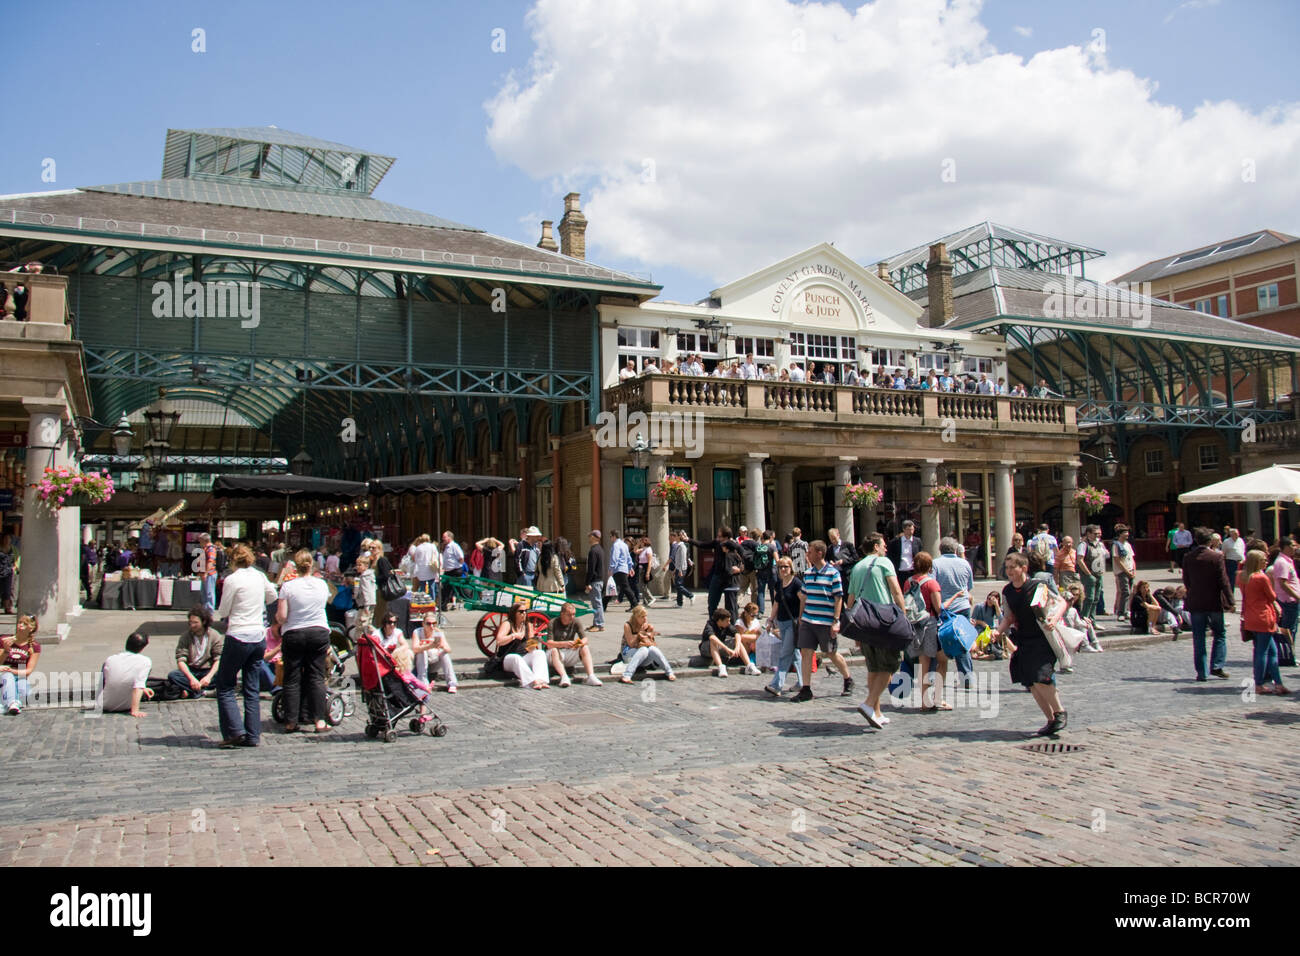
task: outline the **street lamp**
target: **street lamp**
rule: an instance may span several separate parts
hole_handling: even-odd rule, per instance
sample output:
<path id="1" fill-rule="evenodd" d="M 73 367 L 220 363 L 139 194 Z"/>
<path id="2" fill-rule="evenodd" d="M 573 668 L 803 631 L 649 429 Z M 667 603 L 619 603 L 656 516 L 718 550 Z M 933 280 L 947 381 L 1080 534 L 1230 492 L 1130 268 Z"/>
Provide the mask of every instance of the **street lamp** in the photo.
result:
<path id="1" fill-rule="evenodd" d="M 314 460 L 304 448 L 291 459 L 291 472 L 296 475 L 305 476 L 310 476 L 314 464 Z"/>
<path id="2" fill-rule="evenodd" d="M 643 469 L 648 466 L 649 456 L 654 447 L 644 439 L 643 435 L 638 433 L 630 449 L 633 466 L 638 469 Z"/>
<path id="3" fill-rule="evenodd" d="M 144 416 L 149 428 L 151 441 L 165 449 L 169 446 L 172 433 L 182 414 L 175 410 L 171 402 L 161 395 L 158 400 L 145 411 Z"/>
<path id="4" fill-rule="evenodd" d="M 119 420 L 112 433 L 112 438 L 115 457 L 124 458 L 130 454 L 130 450 L 134 435 L 133 431 L 130 426 L 125 412 L 122 412 Z"/>
<path id="5" fill-rule="evenodd" d="M 1106 478 L 1112 478 L 1116 475 L 1119 462 L 1114 456 L 1108 443 L 1102 445 L 1103 457 L 1098 456 L 1083 452 L 1079 452 L 1079 457 L 1088 459 L 1100 464 L 1099 472 L 1100 476 Z"/>

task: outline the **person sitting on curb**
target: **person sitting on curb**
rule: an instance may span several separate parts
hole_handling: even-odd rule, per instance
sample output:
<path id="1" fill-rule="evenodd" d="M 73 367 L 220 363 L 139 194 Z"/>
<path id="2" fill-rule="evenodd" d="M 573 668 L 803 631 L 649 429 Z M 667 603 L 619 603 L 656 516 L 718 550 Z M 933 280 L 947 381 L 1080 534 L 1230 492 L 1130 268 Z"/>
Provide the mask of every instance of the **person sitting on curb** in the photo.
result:
<path id="1" fill-rule="evenodd" d="M 20 714 L 28 696 L 28 678 L 35 668 L 41 652 L 40 644 L 34 640 L 39 626 L 37 620 L 32 615 L 19 615 L 16 624 L 16 636 L 0 639 L 0 697 L 8 714 L 14 716 Z"/>
<path id="2" fill-rule="evenodd" d="M 150 659 L 141 653 L 148 644 L 148 636 L 138 632 L 127 637 L 124 652 L 109 656 L 102 668 L 102 688 L 96 706 L 103 713 L 129 712 L 132 717 L 141 718 L 147 715 L 139 709 L 142 699 L 153 699 L 153 691 L 146 686 L 152 664 Z"/>
<path id="3" fill-rule="evenodd" d="M 637 604 L 632 610 L 628 621 L 624 626 L 622 655 L 625 667 L 619 682 L 626 684 L 631 684 L 636 671 L 648 660 L 663 668 L 669 681 L 675 681 L 676 677 L 667 658 L 655 644 L 658 631 L 650 624 L 645 606 Z"/>
<path id="4" fill-rule="evenodd" d="M 736 629 L 732 624 L 730 612 L 724 608 L 718 608 L 705 626 L 700 645 L 701 656 L 710 656 L 715 676 L 719 678 L 728 678 L 727 667 L 722 655 L 725 651 L 727 659 L 744 660 L 745 675 L 756 675 L 761 673 L 752 662 Z"/>
<path id="5" fill-rule="evenodd" d="M 224 639 L 222 634 L 211 627 L 212 611 L 204 605 L 195 605 L 188 614 L 188 629 L 179 639 L 175 653 L 177 668 L 168 674 L 167 680 L 177 691 L 177 697 L 194 698 L 202 697 L 216 677 L 216 665 L 220 658 Z"/>
<path id="6" fill-rule="evenodd" d="M 581 625 L 576 616 L 576 606 L 566 602 L 562 607 L 558 618 L 551 622 L 547 641 L 549 662 L 559 677 L 559 687 L 566 688 L 572 684 L 565 667 L 575 667 L 580 663 L 585 671 L 584 684 L 591 686 L 601 686 L 602 682 L 595 676 L 591 652 Z"/>
<path id="7" fill-rule="evenodd" d="M 421 626 L 414 631 L 411 637 L 411 649 L 414 655 L 413 672 L 417 678 L 433 687 L 429 677 L 430 665 L 441 663 L 447 692 L 451 694 L 456 694 L 458 685 L 450 648 L 444 633 L 438 626 L 436 612 L 427 612 L 423 615 Z"/>

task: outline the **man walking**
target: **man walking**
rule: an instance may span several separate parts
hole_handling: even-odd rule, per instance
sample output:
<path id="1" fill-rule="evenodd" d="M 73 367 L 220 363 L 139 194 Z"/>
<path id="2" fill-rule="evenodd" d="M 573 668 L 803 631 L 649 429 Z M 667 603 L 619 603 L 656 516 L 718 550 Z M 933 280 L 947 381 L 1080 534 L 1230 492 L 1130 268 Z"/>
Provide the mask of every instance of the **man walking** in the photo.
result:
<path id="1" fill-rule="evenodd" d="M 850 694 L 853 685 L 848 666 L 838 649 L 839 622 L 843 605 L 843 587 L 839 572 L 825 561 L 826 544 L 815 539 L 807 548 L 810 565 L 803 578 L 804 589 L 801 595 L 800 621 L 797 632 L 796 643 L 800 651 L 802 688 L 791 700 L 799 703 L 812 699 L 811 682 L 811 669 L 813 654 L 819 649 L 830 657 L 832 663 L 843 678 L 842 696 Z"/>
<path id="2" fill-rule="evenodd" d="M 889 543 L 886 555 L 895 569 L 900 589 L 905 589 L 913 571 L 913 559 L 915 554 L 922 550 L 919 540 L 915 537 L 915 524 L 910 518 L 902 523 L 901 534 Z"/>
<path id="3" fill-rule="evenodd" d="M 878 604 L 895 604 L 901 611 L 904 607 L 903 595 L 892 560 L 887 556 L 884 538 L 878 533 L 870 533 L 865 542 L 866 555 L 857 563 L 851 573 L 847 599 L 850 608 L 856 600 L 866 600 Z M 881 713 L 880 700 L 902 659 L 902 652 L 870 644 L 862 643 L 868 671 L 867 697 L 857 710 L 873 729 L 881 730 L 889 720 Z"/>
<path id="4" fill-rule="evenodd" d="M 677 607 L 682 607 L 684 598 L 690 600 L 693 607 L 695 598 L 694 593 L 684 583 L 691 564 L 686 545 L 687 536 L 684 531 L 679 531 L 674 534 L 670 550 L 669 566 L 673 577 L 673 586 L 676 599 Z"/>
<path id="5" fill-rule="evenodd" d="M 517 582 L 521 587 L 533 588 L 537 577 L 538 569 L 538 551 L 539 543 L 542 537 L 540 530 L 534 526 L 529 526 L 523 530 L 516 552 L 516 560 Z"/>
<path id="6" fill-rule="evenodd" d="M 1136 565 L 1134 549 L 1128 542 L 1129 529 L 1124 524 L 1116 524 L 1115 529 L 1115 536 L 1112 547 L 1112 554 L 1116 591 L 1115 614 L 1118 619 L 1127 619 L 1131 586 L 1136 574 Z"/>
<path id="7" fill-rule="evenodd" d="M 610 572 L 614 578 L 617 589 L 615 600 L 621 600 L 626 593 L 630 608 L 635 606 L 639 601 L 635 585 L 629 581 L 629 576 L 634 570 L 635 566 L 626 542 L 622 540 L 618 531 L 610 530 L 611 540 L 609 562 Z"/>
<path id="8" fill-rule="evenodd" d="M 1048 571 L 1054 570 L 1056 553 L 1059 549 L 1059 544 L 1055 536 L 1050 533 L 1050 526 L 1046 523 L 1041 523 L 1038 528 L 1038 533 L 1031 538 L 1028 544 L 1028 552 L 1037 551 L 1044 556 Z"/>
<path id="9" fill-rule="evenodd" d="M 758 605 L 760 618 L 765 615 L 765 605 L 768 592 L 773 589 L 773 575 L 776 556 L 775 542 L 771 531 L 763 531 L 761 538 L 754 548 L 754 562 L 757 593 L 753 600 Z"/>
<path id="10" fill-rule="evenodd" d="M 586 561 L 585 589 L 593 610 L 593 624 L 588 631 L 603 631 L 604 627 L 605 586 L 608 574 L 606 556 L 601 541 L 601 532 L 593 529 L 589 534 L 589 549 Z"/>
<path id="11" fill-rule="evenodd" d="M 1195 672 L 1198 682 L 1206 682 L 1206 630 L 1208 625 L 1213 634 L 1213 643 L 1210 658 L 1210 673 L 1221 679 L 1228 679 L 1229 675 L 1223 667 L 1227 652 L 1224 612 L 1234 610 L 1234 592 L 1228 578 L 1222 553 L 1209 547 L 1212 533 L 1208 528 L 1198 527 L 1193 534 L 1194 544 L 1182 558 L 1182 581 L 1187 590 L 1184 607 L 1190 612 L 1192 628 Z"/>
<path id="12" fill-rule="evenodd" d="M 932 573 L 941 590 L 941 601 L 943 606 L 954 613 L 970 618 L 972 611 L 970 596 L 973 591 L 973 573 L 970 563 L 958 554 L 959 545 L 953 537 L 943 537 L 940 542 L 940 556 L 933 561 Z M 973 670 L 973 663 L 969 650 L 954 659 L 958 670 L 967 685 Z"/>

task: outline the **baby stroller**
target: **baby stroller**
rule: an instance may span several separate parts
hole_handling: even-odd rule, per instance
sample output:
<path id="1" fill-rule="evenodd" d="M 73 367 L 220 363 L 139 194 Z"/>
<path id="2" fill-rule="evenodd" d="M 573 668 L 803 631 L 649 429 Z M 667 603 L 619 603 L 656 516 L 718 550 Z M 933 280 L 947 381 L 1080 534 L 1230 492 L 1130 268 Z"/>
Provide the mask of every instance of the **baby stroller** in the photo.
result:
<path id="1" fill-rule="evenodd" d="M 431 695 L 428 686 L 411 675 L 401 673 L 390 655 L 373 635 L 365 634 L 358 639 L 357 658 L 361 679 L 363 696 L 369 713 L 365 733 L 371 739 L 381 736 L 386 743 L 397 739 L 397 725 L 409 715 L 413 714 L 408 725 L 410 732 L 416 734 L 426 732 L 435 737 L 443 737 L 448 728 L 435 714 L 424 712 L 424 707 Z"/>

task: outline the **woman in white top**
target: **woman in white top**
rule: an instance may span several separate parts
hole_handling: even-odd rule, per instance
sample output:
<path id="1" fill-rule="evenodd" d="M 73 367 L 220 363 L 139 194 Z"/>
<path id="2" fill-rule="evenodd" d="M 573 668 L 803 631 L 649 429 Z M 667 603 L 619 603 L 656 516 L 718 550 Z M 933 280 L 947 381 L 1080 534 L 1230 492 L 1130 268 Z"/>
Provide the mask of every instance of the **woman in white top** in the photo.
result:
<path id="1" fill-rule="evenodd" d="M 216 680 L 222 750 L 240 746 L 257 747 L 260 743 L 260 665 L 265 651 L 265 605 L 278 599 L 275 588 L 264 574 L 253 566 L 254 555 L 246 545 L 238 545 L 232 551 L 231 562 L 235 570 L 222 581 L 222 597 L 216 618 L 226 620 L 226 634 Z M 241 677 L 244 714 L 241 724 L 235 691 L 237 677 Z"/>
<path id="2" fill-rule="evenodd" d="M 328 585 L 316 573 L 310 552 L 303 548 L 292 557 L 298 576 L 283 583 L 279 593 L 277 616 L 282 638 L 284 712 L 287 716 L 285 731 L 291 733 L 297 730 L 300 715 L 313 722 L 317 733 L 327 732 L 327 699 L 325 683 L 326 659 L 329 648 L 329 625 L 325 610 L 329 597 Z"/>
<path id="3" fill-rule="evenodd" d="M 655 564 L 655 557 L 649 537 L 641 537 L 640 546 L 637 552 L 637 589 L 644 599 L 647 606 L 653 606 L 657 600 L 650 590 L 653 579 Z"/>
<path id="4" fill-rule="evenodd" d="M 457 681 L 449 645 L 445 636 L 437 624 L 437 614 L 430 612 L 423 616 L 422 625 L 413 632 L 411 639 L 411 649 L 415 655 L 414 670 L 415 676 L 424 682 L 429 683 L 428 675 L 429 665 L 441 662 L 448 693 L 457 694 Z"/>

